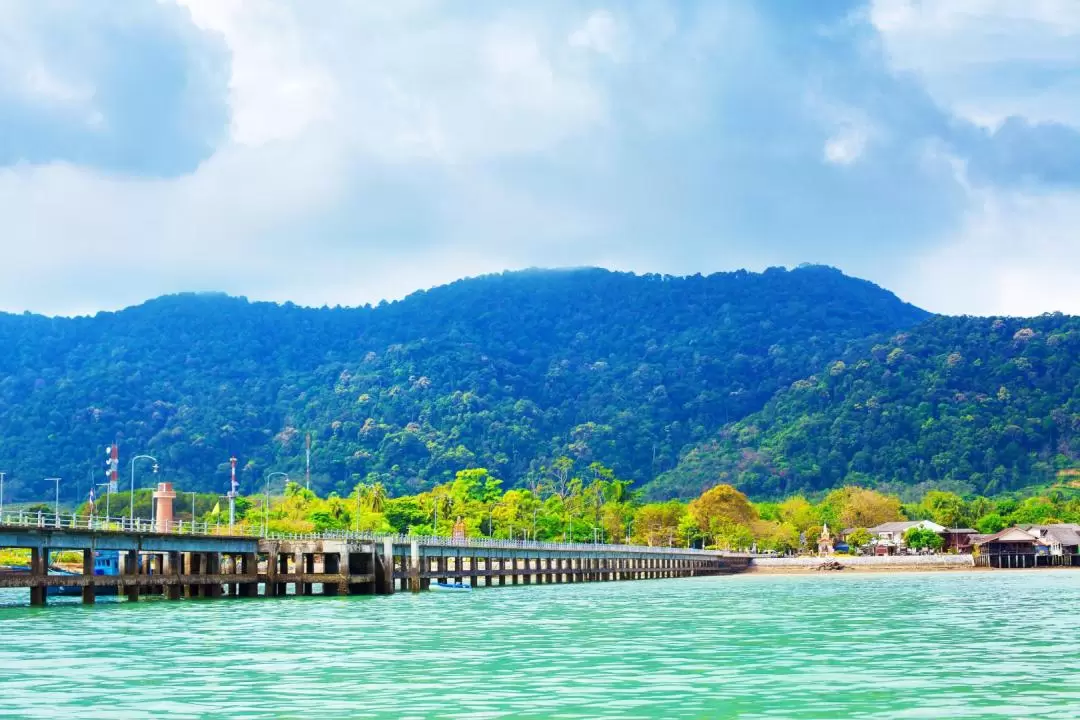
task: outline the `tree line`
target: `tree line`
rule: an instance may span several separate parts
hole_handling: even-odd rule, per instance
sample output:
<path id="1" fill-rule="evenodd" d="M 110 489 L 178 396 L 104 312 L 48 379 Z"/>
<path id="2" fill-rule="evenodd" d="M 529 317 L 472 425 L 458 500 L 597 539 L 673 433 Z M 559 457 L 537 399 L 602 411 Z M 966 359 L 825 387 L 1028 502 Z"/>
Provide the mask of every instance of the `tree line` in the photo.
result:
<path id="1" fill-rule="evenodd" d="M 530 487 L 504 489 L 502 480 L 483 467 L 457 471 L 453 480 L 419 493 L 393 497 L 382 484 L 357 483 L 349 494 L 321 496 L 293 481 L 276 486 L 272 492 L 240 497 L 237 502 L 238 523 L 249 531 L 296 533 L 350 530 L 367 532 L 449 536 L 460 521 L 468 536 L 544 541 L 629 543 L 653 546 L 683 546 L 783 552 L 814 551 L 824 525 L 835 535 L 842 530 L 854 531 L 850 542 L 861 545 L 869 541 L 868 529 L 887 521 L 927 519 L 949 528 L 967 528 L 990 534 L 1009 526 L 1027 524 L 1080 523 L 1080 489 L 1067 485 L 989 498 L 932 490 L 915 502 L 905 503 L 898 496 L 859 486 L 845 486 L 811 498 L 799 494 L 779 501 L 754 502 L 732 485 L 719 484 L 688 501 L 649 502 L 609 468 L 596 462 L 583 474 L 575 473 L 567 457 L 546 468 L 542 480 Z M 217 495 L 196 496 L 196 512 L 193 517 L 183 495 L 177 499 L 176 518 L 224 525 L 228 522 L 227 507 Z M 136 517 L 150 518 L 149 491 L 138 493 Z M 933 539 L 912 536 L 914 547 L 935 546 Z M 90 510 L 85 504 L 78 509 L 83 515 Z"/>

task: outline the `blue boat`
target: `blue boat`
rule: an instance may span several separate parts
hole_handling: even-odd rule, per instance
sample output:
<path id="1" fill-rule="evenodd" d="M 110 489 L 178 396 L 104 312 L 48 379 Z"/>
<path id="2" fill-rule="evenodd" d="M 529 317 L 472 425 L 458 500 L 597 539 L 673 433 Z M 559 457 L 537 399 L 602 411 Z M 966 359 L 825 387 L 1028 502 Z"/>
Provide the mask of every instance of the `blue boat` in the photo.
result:
<path id="1" fill-rule="evenodd" d="M 119 551 L 100 551 L 95 553 L 93 573 L 96 576 L 114 576 L 119 575 Z M 48 586 L 46 595 L 53 596 L 81 596 L 82 590 L 81 586 Z M 95 586 L 95 596 L 116 595 L 118 589 L 114 586 Z M 50 568 L 49 575 L 54 576 L 80 576 L 81 573 L 55 568 Z"/>
<path id="2" fill-rule="evenodd" d="M 471 591 L 472 587 L 468 584 L 457 582 L 459 583 L 452 583 L 434 582 L 430 584 L 430 589 L 457 591 Z"/>

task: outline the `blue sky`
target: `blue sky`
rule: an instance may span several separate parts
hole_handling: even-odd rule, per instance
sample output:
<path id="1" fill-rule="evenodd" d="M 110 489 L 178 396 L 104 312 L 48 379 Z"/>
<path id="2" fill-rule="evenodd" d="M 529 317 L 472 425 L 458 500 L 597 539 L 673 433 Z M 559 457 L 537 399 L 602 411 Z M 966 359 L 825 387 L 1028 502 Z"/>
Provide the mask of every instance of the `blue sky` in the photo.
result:
<path id="1" fill-rule="evenodd" d="M 536 2 L 503 0 L 370 2 L 278 0 L 112 0 L 0 0 L 0 310 L 72 314 L 120 307 L 168 292 L 211 289 L 302 304 L 359 304 L 479 273 L 532 266 L 594 265 L 645 272 L 693 273 L 816 262 L 868 278 L 933 311 L 976 314 L 1080 312 L 1080 34 L 1080 4 L 1074 0 L 927 0 Z"/>

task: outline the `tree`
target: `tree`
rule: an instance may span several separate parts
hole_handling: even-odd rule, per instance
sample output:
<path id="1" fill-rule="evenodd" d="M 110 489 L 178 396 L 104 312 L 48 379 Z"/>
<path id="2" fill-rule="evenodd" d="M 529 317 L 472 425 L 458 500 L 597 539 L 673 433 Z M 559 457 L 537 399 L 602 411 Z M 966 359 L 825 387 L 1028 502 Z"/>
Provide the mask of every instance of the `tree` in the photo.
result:
<path id="1" fill-rule="evenodd" d="M 906 547 L 917 550 L 929 548 L 929 549 L 938 550 L 942 547 L 943 541 L 942 537 L 930 529 L 918 527 L 913 527 L 904 533 L 904 543 Z"/>
<path id="2" fill-rule="evenodd" d="M 699 528 L 715 536 L 722 531 L 731 534 L 730 526 L 739 525 L 748 529 L 751 522 L 757 519 L 756 511 L 745 495 L 730 485 L 717 485 L 689 503 L 687 511 Z"/>
<path id="3" fill-rule="evenodd" d="M 850 547 L 861 548 L 869 545 L 873 538 L 870 532 L 865 528 L 857 528 L 848 534 L 846 540 Z"/>
<path id="4" fill-rule="evenodd" d="M 720 521 L 714 526 L 714 546 L 719 549 L 736 551 L 741 550 L 749 550 L 753 544 L 755 539 L 751 529 L 745 525 L 728 521 Z"/>
<path id="5" fill-rule="evenodd" d="M 901 504 L 899 498 L 882 494 L 873 490 L 856 487 L 848 487 L 830 493 L 827 499 L 832 497 L 832 504 L 839 505 L 839 521 L 846 527 L 872 527 L 882 523 L 901 519 Z"/>
<path id="6" fill-rule="evenodd" d="M 781 521 L 792 524 L 799 532 L 805 532 L 809 527 L 821 525 L 821 515 L 819 510 L 815 507 L 803 496 L 798 495 L 787 499 L 779 504 L 778 510 Z"/>
<path id="7" fill-rule="evenodd" d="M 993 512 L 985 515 L 978 519 L 975 524 L 976 529 L 982 534 L 994 534 L 1003 530 L 1007 526 L 1005 521 L 1000 514 Z"/>
<path id="8" fill-rule="evenodd" d="M 967 513 L 967 506 L 963 499 L 954 493 L 935 490 L 931 490 L 925 495 L 919 506 L 920 514 L 938 524 L 948 528 L 966 527 L 969 520 Z"/>
<path id="9" fill-rule="evenodd" d="M 637 509 L 632 522 L 633 541 L 650 546 L 680 545 L 680 535 L 679 530 L 680 522 L 686 512 L 686 506 L 682 503 L 675 501 L 670 501 L 665 503 L 653 503 L 644 505 Z"/>

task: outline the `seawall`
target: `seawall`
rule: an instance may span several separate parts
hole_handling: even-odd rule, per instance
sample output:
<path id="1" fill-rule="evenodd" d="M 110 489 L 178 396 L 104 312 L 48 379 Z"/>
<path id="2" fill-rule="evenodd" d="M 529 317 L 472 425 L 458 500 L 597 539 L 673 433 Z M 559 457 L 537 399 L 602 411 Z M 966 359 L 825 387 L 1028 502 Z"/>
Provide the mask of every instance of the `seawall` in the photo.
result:
<path id="1" fill-rule="evenodd" d="M 825 557 L 809 556 L 782 558 L 764 557 L 755 557 L 751 562 L 749 570 L 753 572 L 786 573 L 815 572 L 825 563 L 839 563 L 845 571 L 867 572 L 878 571 L 945 570 L 975 570 L 973 555 L 943 555 L 851 556 L 837 556 Z"/>

